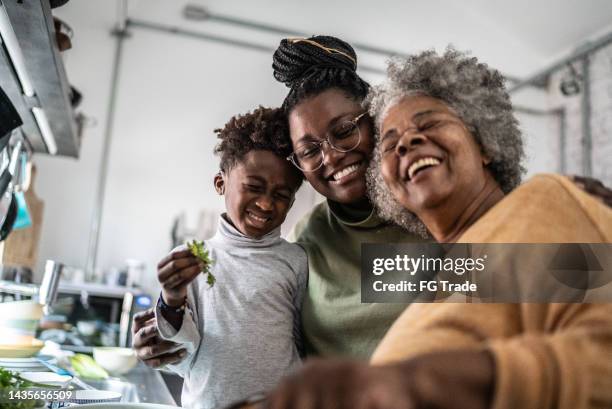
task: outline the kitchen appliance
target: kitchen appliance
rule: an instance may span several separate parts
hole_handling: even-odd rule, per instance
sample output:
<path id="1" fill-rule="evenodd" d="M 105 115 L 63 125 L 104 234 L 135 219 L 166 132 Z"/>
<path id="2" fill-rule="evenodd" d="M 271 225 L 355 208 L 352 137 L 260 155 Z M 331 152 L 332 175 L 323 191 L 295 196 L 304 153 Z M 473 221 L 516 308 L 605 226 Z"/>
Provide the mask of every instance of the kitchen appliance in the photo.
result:
<path id="1" fill-rule="evenodd" d="M 3 156 L 2 160 L 4 168 L 0 177 L 0 241 L 4 240 L 11 230 L 17 214 L 17 209 L 13 193 L 12 178 L 15 172 L 15 168 L 10 165 L 16 166 L 17 158 L 15 156 L 15 163 L 7 162 L 4 157 L 8 152 L 9 141 L 14 129 L 22 125 L 22 121 L 15 108 L 8 97 L 0 87 L 0 152 Z M 21 149 L 21 140 L 19 143 L 16 155 L 18 156 Z"/>
<path id="2" fill-rule="evenodd" d="M 104 324 L 117 325 L 118 329 L 116 346 L 127 347 L 131 346 L 131 321 L 134 314 L 150 307 L 153 302 L 151 296 L 145 293 L 140 288 L 92 283 L 61 283 L 58 290 L 59 298 L 73 297 L 74 306 L 68 318 L 68 322 L 75 325 L 80 321 L 87 321 L 96 320 Z"/>
<path id="3" fill-rule="evenodd" d="M 17 170 L 23 142 L 18 140 L 10 155 L 10 160 L 0 176 L 0 193 L 2 197 L 0 200 L 0 212 L 2 215 L 0 229 L 0 241 L 4 241 L 12 230 L 17 214 L 17 202 L 14 194 L 15 186 L 13 180 L 13 178 Z M 8 148 L 8 144 L 3 151 L 3 155 Z"/>
<path id="4" fill-rule="evenodd" d="M 16 295 L 23 295 L 38 298 L 38 302 L 43 306 L 44 310 L 49 311 L 56 298 L 58 285 L 63 268 L 63 264 L 52 260 L 47 260 L 45 266 L 45 270 L 42 282 L 40 286 L 33 284 L 27 284 L 4 280 L 0 280 L 0 293 L 6 293 Z"/>
<path id="5" fill-rule="evenodd" d="M 12 131 L 18 127 L 23 123 L 14 106 L 8 97 L 0 87 L 0 150 L 4 148 Z"/>

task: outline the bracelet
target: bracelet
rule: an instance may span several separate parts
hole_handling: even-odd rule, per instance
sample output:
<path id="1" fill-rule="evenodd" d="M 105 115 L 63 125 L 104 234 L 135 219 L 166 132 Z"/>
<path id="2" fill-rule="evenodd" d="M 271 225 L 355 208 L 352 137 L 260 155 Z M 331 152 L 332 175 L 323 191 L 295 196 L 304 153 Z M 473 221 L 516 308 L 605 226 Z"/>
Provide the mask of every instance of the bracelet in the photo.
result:
<path id="1" fill-rule="evenodd" d="M 177 314 L 181 314 L 184 313 L 186 306 L 187 302 L 187 298 L 186 296 L 182 304 L 178 307 L 169 306 L 163 299 L 163 296 L 161 291 L 158 302 L 158 305 L 162 311 L 169 312 Z"/>

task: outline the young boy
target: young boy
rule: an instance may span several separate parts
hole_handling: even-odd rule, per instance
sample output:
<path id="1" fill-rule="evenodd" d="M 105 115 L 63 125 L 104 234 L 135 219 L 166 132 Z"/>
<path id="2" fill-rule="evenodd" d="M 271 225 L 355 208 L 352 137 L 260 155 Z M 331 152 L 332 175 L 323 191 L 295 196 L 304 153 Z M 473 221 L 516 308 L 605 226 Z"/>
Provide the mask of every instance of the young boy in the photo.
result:
<path id="1" fill-rule="evenodd" d="M 286 119 L 281 110 L 260 107 L 251 113 L 233 118 L 221 129 L 216 130 L 220 142 L 214 150 L 220 157 L 220 171 L 214 178 L 214 188 L 225 198 L 226 212 L 221 216 L 217 233 L 204 244 L 214 262 L 208 267 L 217 280 L 211 287 L 203 273 L 205 267 L 184 245 L 174 250 L 158 264 L 158 279 L 163 289 L 156 310 L 158 330 L 163 338 L 180 344 L 190 354 L 180 364 L 171 368 L 184 377 L 182 403 L 185 408 L 218 408 L 275 386 L 280 378 L 300 367 L 300 311 L 307 280 L 307 260 L 305 252 L 296 244 L 290 244 L 280 237 L 280 228 L 302 182 L 302 173 L 285 159 L 291 152 L 291 147 L 285 144 L 287 128 Z"/>

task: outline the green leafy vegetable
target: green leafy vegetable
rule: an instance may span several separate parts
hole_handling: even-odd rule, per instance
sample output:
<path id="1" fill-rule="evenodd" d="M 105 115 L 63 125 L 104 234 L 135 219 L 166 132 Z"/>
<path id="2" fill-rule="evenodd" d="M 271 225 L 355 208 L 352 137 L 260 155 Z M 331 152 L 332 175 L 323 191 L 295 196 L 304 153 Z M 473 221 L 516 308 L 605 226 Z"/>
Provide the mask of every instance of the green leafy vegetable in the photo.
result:
<path id="1" fill-rule="evenodd" d="M 212 265 L 214 260 L 210 256 L 208 250 L 204 248 L 204 244 L 203 241 L 194 240 L 186 243 L 187 247 L 194 256 L 204 263 L 204 268 L 203 273 L 207 275 L 207 282 L 211 288 L 215 284 L 216 280 L 215 276 L 210 272 L 210 268 Z"/>
<path id="2" fill-rule="evenodd" d="M 16 373 L 12 372 L 0 367 L 0 396 L 6 399 L 9 395 L 8 394 L 9 390 L 22 390 L 33 387 L 42 387 L 46 389 L 56 388 L 53 386 L 45 385 L 31 382 L 22 378 Z M 34 400 L 17 399 L 11 402 L 0 401 L 0 409 L 31 409 L 39 406 L 43 401 Z"/>

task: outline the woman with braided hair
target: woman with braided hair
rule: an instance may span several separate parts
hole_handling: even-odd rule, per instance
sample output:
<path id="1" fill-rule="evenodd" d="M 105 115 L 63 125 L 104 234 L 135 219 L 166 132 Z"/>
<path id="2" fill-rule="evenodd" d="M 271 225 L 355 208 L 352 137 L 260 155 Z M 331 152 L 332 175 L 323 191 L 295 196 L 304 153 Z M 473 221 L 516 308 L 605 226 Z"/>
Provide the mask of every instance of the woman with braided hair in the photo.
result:
<path id="1" fill-rule="evenodd" d="M 316 191 L 325 197 L 326 201 L 318 205 L 297 224 L 289 238 L 299 243 L 307 251 L 309 263 L 309 285 L 302 311 L 304 335 L 308 353 L 323 356 L 339 356 L 367 359 L 391 324 L 406 306 L 402 304 L 361 304 L 360 259 L 362 243 L 391 242 L 412 242 L 422 240 L 393 224 L 385 222 L 376 215 L 367 196 L 365 175 L 373 148 L 373 133 L 372 122 L 362 106 L 370 86 L 356 74 L 357 56 L 349 44 L 337 38 L 328 36 L 316 36 L 306 39 L 283 39 L 273 57 L 274 78 L 290 87 L 283 106 L 287 114 L 293 151 L 289 158 L 295 166 L 302 170 L 306 179 Z"/>

